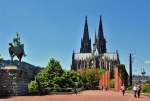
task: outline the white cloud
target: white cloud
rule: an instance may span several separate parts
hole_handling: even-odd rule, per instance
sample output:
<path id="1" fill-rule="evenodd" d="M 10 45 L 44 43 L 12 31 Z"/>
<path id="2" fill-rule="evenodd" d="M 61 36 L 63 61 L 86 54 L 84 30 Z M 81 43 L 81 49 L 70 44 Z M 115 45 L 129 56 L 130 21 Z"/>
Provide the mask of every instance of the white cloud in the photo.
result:
<path id="1" fill-rule="evenodd" d="M 147 60 L 143 63 L 150 64 L 150 60 Z"/>

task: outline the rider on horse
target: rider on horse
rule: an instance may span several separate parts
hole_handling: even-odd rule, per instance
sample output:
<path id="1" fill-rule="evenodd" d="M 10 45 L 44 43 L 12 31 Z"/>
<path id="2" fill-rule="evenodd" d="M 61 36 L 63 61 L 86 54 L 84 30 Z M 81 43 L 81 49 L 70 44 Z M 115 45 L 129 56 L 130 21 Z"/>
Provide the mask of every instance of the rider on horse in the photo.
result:
<path id="1" fill-rule="evenodd" d="M 11 61 L 13 61 L 13 57 L 16 55 L 18 58 L 20 63 L 23 55 L 24 57 L 25 55 L 24 48 L 24 44 L 21 44 L 19 35 L 20 34 L 16 33 L 17 37 L 13 39 L 13 42 L 8 44 L 10 45 L 9 49 L 9 52 L 11 57 Z"/>

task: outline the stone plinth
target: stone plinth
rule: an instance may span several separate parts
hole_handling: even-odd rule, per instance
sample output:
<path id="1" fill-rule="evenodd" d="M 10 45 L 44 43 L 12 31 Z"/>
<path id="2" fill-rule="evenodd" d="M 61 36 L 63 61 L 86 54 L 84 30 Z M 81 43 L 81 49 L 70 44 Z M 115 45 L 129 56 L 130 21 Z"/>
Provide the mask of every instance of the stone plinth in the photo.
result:
<path id="1" fill-rule="evenodd" d="M 24 95 L 28 93 L 28 82 L 29 82 L 28 78 L 27 71 L 24 70 L 15 65 L 9 65 L 7 66 L 6 66 L 0 69 L 0 96 L 18 95 Z"/>

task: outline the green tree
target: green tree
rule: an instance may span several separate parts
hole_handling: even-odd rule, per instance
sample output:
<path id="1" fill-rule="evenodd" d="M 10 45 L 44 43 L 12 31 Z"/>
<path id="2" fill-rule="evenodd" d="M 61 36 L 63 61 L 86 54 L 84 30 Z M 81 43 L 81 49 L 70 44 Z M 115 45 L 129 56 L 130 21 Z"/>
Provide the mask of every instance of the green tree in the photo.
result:
<path id="1" fill-rule="evenodd" d="M 74 71 L 65 71 L 61 77 L 61 80 L 60 87 L 65 88 L 76 88 L 74 87 L 78 88 L 82 86 L 82 81 L 81 76 L 78 72 Z"/>
<path id="2" fill-rule="evenodd" d="M 92 68 L 94 69 L 84 69 L 79 71 L 81 75 L 84 87 L 87 89 L 96 89 L 99 84 L 100 77 L 101 75 L 105 70 L 101 69 L 103 70 Z"/>
<path id="3" fill-rule="evenodd" d="M 4 64 L 3 63 L 3 58 L 1 57 L 1 53 L 0 56 L 0 65 Z"/>
<path id="4" fill-rule="evenodd" d="M 29 93 L 37 94 L 39 92 L 38 89 L 38 85 L 36 81 L 34 80 L 32 81 L 28 84 L 28 87 Z"/>
<path id="5" fill-rule="evenodd" d="M 48 63 L 48 65 L 44 69 L 39 72 L 35 78 L 35 80 L 30 82 L 29 87 L 29 91 L 37 92 L 38 91 L 40 95 L 42 91 L 43 92 L 45 92 L 45 90 L 50 91 L 71 91 L 66 89 L 70 88 L 79 88 L 84 86 L 86 88 L 96 88 L 99 84 L 100 75 L 104 72 L 104 70 L 94 69 L 84 69 L 78 72 L 74 71 L 63 71 L 59 62 L 60 61 L 54 60 L 56 59 L 51 58 Z"/>
<path id="6" fill-rule="evenodd" d="M 63 72 L 63 71 L 59 62 L 60 61 L 54 60 L 56 59 L 51 58 L 49 62 L 48 63 L 48 64 L 45 69 L 43 69 L 39 74 L 38 72 L 37 78 L 40 83 L 41 87 L 45 88 L 48 87 L 53 87 L 57 86 L 58 81 L 59 83 L 59 78 L 62 76 Z"/>
<path id="7" fill-rule="evenodd" d="M 59 83 L 60 79 L 61 75 L 62 77 L 63 71 L 59 62 L 60 61 L 58 61 L 53 58 L 52 57 L 49 61 L 47 66 L 36 75 L 35 80 L 30 82 L 29 85 L 29 91 L 32 92 L 32 90 L 34 94 L 35 91 L 40 91 L 38 92 L 43 93 L 44 90 L 48 88 L 54 88 L 58 87 L 60 82 Z M 35 83 L 37 86 L 34 86 Z"/>
<path id="8" fill-rule="evenodd" d="M 48 65 L 44 69 L 39 72 L 35 78 L 36 79 L 29 84 L 30 91 L 36 92 L 34 91 L 39 91 L 39 94 L 44 93 L 42 92 L 53 91 L 68 91 L 67 88 L 81 87 L 82 85 L 82 81 L 81 77 L 79 73 L 74 71 L 63 71 L 59 62 L 56 60 L 52 58 L 48 63 Z M 35 84 L 35 82 L 37 86 L 36 87 L 32 84 Z M 36 89 L 33 89 L 34 88 Z"/>
<path id="9" fill-rule="evenodd" d="M 124 64 L 118 64 L 118 68 L 120 76 L 120 77 L 122 81 L 125 85 L 126 87 L 128 84 L 128 73 L 127 72 Z"/>

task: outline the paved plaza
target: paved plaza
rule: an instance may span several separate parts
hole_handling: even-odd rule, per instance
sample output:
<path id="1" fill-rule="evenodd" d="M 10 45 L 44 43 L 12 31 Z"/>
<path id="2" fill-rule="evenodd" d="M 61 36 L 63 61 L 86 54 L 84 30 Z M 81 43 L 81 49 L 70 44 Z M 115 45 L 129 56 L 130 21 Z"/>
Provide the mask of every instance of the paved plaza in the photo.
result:
<path id="1" fill-rule="evenodd" d="M 0 99 L 0 101 L 150 101 L 150 97 L 142 95 L 140 98 L 134 98 L 132 93 L 128 93 L 123 96 L 122 97 L 121 92 L 105 91 L 94 90 L 90 90 L 88 91 L 84 91 L 78 94 L 79 95 L 71 94 L 67 95 L 63 94 L 59 95 L 54 95 L 38 96 L 20 96 L 8 98 Z"/>

